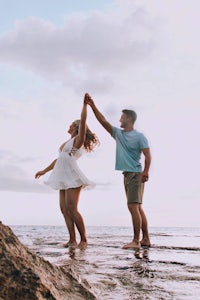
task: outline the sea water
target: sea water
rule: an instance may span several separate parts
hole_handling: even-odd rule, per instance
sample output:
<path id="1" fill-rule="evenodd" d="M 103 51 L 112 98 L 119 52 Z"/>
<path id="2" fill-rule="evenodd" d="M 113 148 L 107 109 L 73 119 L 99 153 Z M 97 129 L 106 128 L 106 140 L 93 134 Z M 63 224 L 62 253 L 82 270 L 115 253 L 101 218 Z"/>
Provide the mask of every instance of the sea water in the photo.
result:
<path id="1" fill-rule="evenodd" d="M 11 226 L 11 227 L 22 243 L 31 250 L 52 263 L 63 267 L 70 271 L 73 276 L 82 284 L 92 291 L 98 300 L 152 300 L 161 299 L 166 300 L 170 299 L 181 300 L 196 300 L 200 299 L 200 228 L 182 228 L 150 227 L 151 248 L 142 248 L 138 250 L 123 250 L 122 245 L 132 240 L 132 228 L 128 227 L 87 227 L 87 233 L 89 245 L 85 250 L 73 249 L 64 248 L 64 244 L 68 241 L 68 234 L 65 226 Z"/>

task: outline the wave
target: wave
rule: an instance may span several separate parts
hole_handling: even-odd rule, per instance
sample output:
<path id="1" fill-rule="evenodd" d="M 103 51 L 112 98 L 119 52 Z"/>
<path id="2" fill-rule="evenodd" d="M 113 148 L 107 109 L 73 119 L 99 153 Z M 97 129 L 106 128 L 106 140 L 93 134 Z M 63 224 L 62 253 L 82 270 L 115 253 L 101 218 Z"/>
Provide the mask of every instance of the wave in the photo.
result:
<path id="1" fill-rule="evenodd" d="M 158 249 L 173 250 L 175 250 L 180 251 L 178 250 L 185 251 L 191 251 L 200 252 L 200 247 L 193 247 L 177 246 L 172 246 L 152 245 L 151 248 Z"/>

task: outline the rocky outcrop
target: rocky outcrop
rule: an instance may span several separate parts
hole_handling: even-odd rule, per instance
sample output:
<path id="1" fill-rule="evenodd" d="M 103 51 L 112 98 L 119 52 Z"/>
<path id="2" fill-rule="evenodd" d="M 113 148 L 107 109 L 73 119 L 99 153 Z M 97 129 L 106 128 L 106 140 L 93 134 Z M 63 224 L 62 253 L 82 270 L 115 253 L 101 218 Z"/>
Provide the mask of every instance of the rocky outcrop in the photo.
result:
<path id="1" fill-rule="evenodd" d="M 19 240 L 8 226 L 3 225 L 0 221 L 0 300 L 42 300 L 46 299 L 51 300 L 70 300 L 95 299 L 92 293 L 87 288 L 83 286 L 68 272 L 62 268 L 51 264 L 47 261 L 28 250 Z"/>

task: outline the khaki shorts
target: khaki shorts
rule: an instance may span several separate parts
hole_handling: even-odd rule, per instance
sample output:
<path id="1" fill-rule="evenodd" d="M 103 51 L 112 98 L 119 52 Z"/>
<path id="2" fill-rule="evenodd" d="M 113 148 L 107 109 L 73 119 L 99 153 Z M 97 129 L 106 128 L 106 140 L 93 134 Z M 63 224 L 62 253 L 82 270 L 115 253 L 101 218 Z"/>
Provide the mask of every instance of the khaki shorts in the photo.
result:
<path id="1" fill-rule="evenodd" d="M 124 185 L 128 204 L 135 203 L 142 204 L 142 201 L 144 189 L 144 183 L 141 182 L 141 173 L 129 172 L 123 172 L 124 178 Z"/>

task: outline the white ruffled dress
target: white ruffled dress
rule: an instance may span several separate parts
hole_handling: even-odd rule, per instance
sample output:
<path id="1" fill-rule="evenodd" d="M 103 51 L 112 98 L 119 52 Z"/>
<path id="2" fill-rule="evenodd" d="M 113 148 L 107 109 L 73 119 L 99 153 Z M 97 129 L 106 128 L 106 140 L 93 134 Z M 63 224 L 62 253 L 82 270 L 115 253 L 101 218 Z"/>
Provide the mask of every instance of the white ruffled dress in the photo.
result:
<path id="1" fill-rule="evenodd" d="M 55 164 L 50 176 L 46 182 L 44 183 L 56 190 L 66 190 L 70 188 L 76 188 L 81 186 L 84 188 L 90 188 L 94 187 L 95 184 L 86 177 L 80 169 L 77 163 L 77 159 L 81 157 L 83 150 L 82 148 L 77 149 L 70 155 L 73 146 L 74 138 L 72 138 L 64 144 L 63 148 L 59 150 L 59 156 Z"/>

